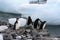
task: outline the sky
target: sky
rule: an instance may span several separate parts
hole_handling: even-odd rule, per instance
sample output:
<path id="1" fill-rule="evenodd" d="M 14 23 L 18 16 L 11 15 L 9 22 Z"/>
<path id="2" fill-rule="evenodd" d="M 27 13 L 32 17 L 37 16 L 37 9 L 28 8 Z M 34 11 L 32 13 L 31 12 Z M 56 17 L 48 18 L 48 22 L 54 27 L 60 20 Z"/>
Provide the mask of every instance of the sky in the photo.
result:
<path id="1" fill-rule="evenodd" d="M 26 16 L 27 14 L 27 16 L 31 16 L 34 21 L 36 19 L 39 18 L 44 21 L 47 21 L 48 24 L 59 25 L 60 25 L 60 0 L 46 0 L 48 1 L 44 4 L 29 4 L 29 1 L 31 0 L 0 0 L 0 11 L 10 12 L 14 12 L 18 13 L 16 12 L 21 13 Z"/>

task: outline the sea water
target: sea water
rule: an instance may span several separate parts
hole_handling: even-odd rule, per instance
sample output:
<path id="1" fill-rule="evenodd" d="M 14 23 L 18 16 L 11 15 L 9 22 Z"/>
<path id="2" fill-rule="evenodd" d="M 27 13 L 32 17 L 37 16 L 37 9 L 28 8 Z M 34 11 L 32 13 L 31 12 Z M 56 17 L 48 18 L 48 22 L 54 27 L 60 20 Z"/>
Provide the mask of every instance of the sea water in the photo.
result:
<path id="1" fill-rule="evenodd" d="M 56 36 L 60 36 L 60 25 L 47 25 L 46 28 L 49 32 L 51 34 Z"/>

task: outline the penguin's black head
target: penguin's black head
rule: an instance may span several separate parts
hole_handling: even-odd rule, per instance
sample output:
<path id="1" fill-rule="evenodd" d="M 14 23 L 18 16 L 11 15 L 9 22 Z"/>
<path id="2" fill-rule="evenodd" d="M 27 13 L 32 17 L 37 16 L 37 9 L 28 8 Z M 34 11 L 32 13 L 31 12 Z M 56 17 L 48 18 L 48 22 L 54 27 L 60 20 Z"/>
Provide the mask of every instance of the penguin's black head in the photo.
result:
<path id="1" fill-rule="evenodd" d="M 27 18 L 31 20 L 31 17 L 30 16 Z"/>
<path id="2" fill-rule="evenodd" d="M 42 22 L 45 23 L 46 23 L 46 21 Z"/>
<path id="3" fill-rule="evenodd" d="M 18 20 L 20 18 L 15 18 Z"/>
<path id="4" fill-rule="evenodd" d="M 32 18 L 30 16 L 27 18 Z"/>
<path id="5" fill-rule="evenodd" d="M 36 21 L 39 21 L 41 19 L 37 18 Z"/>

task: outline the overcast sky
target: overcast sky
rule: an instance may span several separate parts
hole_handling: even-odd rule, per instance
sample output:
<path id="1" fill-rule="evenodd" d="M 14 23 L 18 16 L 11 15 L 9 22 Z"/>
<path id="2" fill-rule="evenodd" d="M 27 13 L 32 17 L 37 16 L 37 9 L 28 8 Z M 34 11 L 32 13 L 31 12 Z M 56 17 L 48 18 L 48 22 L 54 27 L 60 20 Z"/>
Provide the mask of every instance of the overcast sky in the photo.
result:
<path id="1" fill-rule="evenodd" d="M 56 25 L 60 24 L 60 0 L 47 0 L 47 3 L 43 4 L 29 4 L 29 1 L 31 0 L 0 0 L 0 9 L 1 11 L 14 12 L 19 12 L 25 15 L 30 15 L 33 19 L 33 20 L 37 18 L 40 18 L 42 20 L 46 20 L 47 22 L 47 23 L 51 24 L 55 24 Z"/>

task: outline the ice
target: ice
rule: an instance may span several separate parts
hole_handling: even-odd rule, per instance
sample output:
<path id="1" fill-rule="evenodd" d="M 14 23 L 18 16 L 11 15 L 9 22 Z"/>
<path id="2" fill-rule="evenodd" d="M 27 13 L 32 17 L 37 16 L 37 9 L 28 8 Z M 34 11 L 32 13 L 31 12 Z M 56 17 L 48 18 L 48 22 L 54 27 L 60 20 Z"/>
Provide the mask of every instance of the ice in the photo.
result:
<path id="1" fill-rule="evenodd" d="M 16 23 L 16 18 L 12 18 L 8 19 L 8 22 L 13 25 L 14 25 L 15 21 Z"/>
<path id="2" fill-rule="evenodd" d="M 0 34 L 0 40 L 3 40 L 3 36 L 4 35 Z"/>
<path id="3" fill-rule="evenodd" d="M 27 19 L 21 18 L 19 18 L 18 23 L 20 26 L 25 26 L 27 22 Z"/>
<path id="4" fill-rule="evenodd" d="M 3 30 L 8 29 L 8 27 L 4 25 L 0 26 L 0 31 L 5 31 Z"/>

